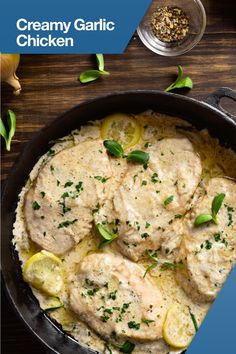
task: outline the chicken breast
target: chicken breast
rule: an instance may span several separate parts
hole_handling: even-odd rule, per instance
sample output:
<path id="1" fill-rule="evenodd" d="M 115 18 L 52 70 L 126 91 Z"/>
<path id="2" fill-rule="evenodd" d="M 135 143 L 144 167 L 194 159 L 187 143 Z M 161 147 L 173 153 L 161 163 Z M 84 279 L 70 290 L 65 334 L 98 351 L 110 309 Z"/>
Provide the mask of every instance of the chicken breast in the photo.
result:
<path id="1" fill-rule="evenodd" d="M 182 230 L 182 222 L 181 218 L 187 209 L 189 201 L 199 183 L 201 174 L 201 164 L 199 156 L 196 154 L 191 143 L 188 139 L 184 137 L 180 139 L 170 138 L 161 140 L 151 146 L 148 151 L 150 156 L 149 165 L 146 169 L 140 165 L 129 163 L 129 168 L 122 182 L 116 192 L 113 199 L 113 212 L 111 212 L 111 208 L 105 211 L 101 209 L 103 219 L 103 223 L 107 221 L 110 224 L 112 218 L 117 220 L 119 237 L 117 242 L 120 249 L 123 254 L 136 261 L 146 254 L 147 249 L 157 250 L 161 247 L 164 254 L 172 254 L 179 246 L 181 240 Z"/>
<path id="2" fill-rule="evenodd" d="M 112 197 L 112 172 L 108 156 L 104 148 L 102 140 L 85 141 L 71 148 L 65 149 L 56 154 L 44 166 L 40 171 L 36 180 L 25 197 L 24 210 L 25 221 L 29 236 L 39 247 L 59 255 L 64 254 L 89 233 L 92 226 L 93 214 L 106 200 Z"/>
<path id="3" fill-rule="evenodd" d="M 157 340 L 162 337 L 162 327 L 166 312 L 165 302 L 161 293 L 158 288 L 154 286 L 148 275 L 143 279 L 144 270 L 142 267 L 117 255 L 105 253 L 98 253 L 85 257 L 80 265 L 78 273 L 72 278 L 69 287 L 70 296 L 69 301 L 70 308 L 84 321 L 94 330 L 104 338 L 112 341 L 120 343 L 127 339 L 150 341 Z"/>
<path id="4" fill-rule="evenodd" d="M 191 215 L 187 218 L 185 227 L 186 227 L 183 241 L 181 247 L 180 259 L 184 262 L 185 267 L 177 272 L 177 279 L 187 294 L 191 296 L 196 301 L 213 301 L 226 279 L 236 260 L 236 224 L 235 220 L 236 202 L 236 185 L 235 181 L 225 178 L 220 177 L 211 179 L 208 184 L 206 189 L 206 193 L 198 202 L 192 211 Z M 225 198 L 217 216 L 218 224 L 211 222 L 203 224 L 200 226 L 194 226 L 194 221 L 198 215 L 211 213 L 211 205 L 214 198 L 218 193 L 225 193 Z"/>

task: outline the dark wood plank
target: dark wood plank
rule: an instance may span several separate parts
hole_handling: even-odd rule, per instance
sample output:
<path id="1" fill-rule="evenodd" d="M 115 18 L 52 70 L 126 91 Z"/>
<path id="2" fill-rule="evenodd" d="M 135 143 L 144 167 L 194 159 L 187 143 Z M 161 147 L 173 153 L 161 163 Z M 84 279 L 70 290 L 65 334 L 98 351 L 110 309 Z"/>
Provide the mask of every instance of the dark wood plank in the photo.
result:
<path id="1" fill-rule="evenodd" d="M 18 97 L 14 96 L 10 87 L 5 84 L 2 85 L 2 112 L 11 109 L 17 114 L 17 131 L 13 140 L 11 152 L 6 152 L 2 143 L 2 179 L 7 178 L 9 170 L 19 153 L 36 132 L 45 125 L 49 123 L 63 111 L 87 99 L 119 90 L 140 89 L 155 89 L 164 90 L 173 80 L 177 70 L 176 66 L 181 63 L 186 73 L 194 80 L 194 89 L 187 94 L 191 97 L 202 99 L 221 86 L 226 86 L 236 89 L 236 23 L 235 19 L 236 5 L 235 0 L 203 0 L 208 17 L 206 32 L 200 44 L 191 51 L 183 56 L 175 58 L 168 58 L 159 56 L 146 49 L 135 34 L 130 42 L 124 55 L 106 55 L 106 69 L 111 72 L 110 77 L 87 85 L 82 85 L 78 82 L 77 77 L 81 71 L 92 68 L 94 64 L 94 58 L 90 55 L 22 55 L 18 73 L 23 87 L 22 94 Z M 45 353 L 45 349 L 28 332 L 10 307 L 7 300 L 3 294 L 2 301 L 2 354 L 12 354 L 18 352 L 26 354 L 37 353 Z M 224 106 L 236 115 L 236 104 L 229 100 L 224 102 Z"/>

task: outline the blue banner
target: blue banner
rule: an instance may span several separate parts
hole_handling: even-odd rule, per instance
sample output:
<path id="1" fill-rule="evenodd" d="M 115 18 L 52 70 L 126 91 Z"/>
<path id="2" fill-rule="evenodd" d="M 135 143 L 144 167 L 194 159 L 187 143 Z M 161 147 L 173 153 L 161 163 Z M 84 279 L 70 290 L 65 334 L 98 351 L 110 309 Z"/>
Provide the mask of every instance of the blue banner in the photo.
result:
<path id="1" fill-rule="evenodd" d="M 209 311 L 198 332 L 195 336 L 186 354 L 231 354 L 235 353 L 235 345 L 236 323 L 235 325 L 236 317 L 236 266 L 234 268 Z"/>
<path id="2" fill-rule="evenodd" d="M 1 35 L 1 46 L 0 48 L 2 53 L 38 53 L 42 54 L 47 53 L 57 54 L 82 53 L 123 53 L 129 41 L 152 0 L 120 0 L 116 1 L 108 0 L 40 0 L 36 1 L 28 0 L 15 1 L 6 1 L 1 11 L 0 31 Z"/>

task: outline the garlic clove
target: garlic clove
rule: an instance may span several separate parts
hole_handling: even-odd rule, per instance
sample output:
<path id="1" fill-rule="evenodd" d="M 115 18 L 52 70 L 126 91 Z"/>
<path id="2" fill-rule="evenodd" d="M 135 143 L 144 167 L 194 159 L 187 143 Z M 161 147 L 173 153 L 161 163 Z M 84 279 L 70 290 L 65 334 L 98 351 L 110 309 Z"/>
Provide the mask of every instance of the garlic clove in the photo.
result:
<path id="1" fill-rule="evenodd" d="M 7 83 L 13 87 L 14 89 L 13 93 L 16 95 L 19 95 L 22 89 L 21 86 L 19 79 L 16 75 L 15 73 L 13 74 L 9 77 L 8 78 L 6 81 L 5 79 L 6 83 Z"/>

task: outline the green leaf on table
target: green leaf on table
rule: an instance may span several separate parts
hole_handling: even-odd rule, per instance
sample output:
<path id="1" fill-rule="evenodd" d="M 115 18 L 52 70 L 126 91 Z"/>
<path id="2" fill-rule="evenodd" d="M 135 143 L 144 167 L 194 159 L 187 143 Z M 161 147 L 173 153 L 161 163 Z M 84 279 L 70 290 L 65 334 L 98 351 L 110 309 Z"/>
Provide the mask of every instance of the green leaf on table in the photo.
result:
<path id="1" fill-rule="evenodd" d="M 105 71 L 93 70 L 89 70 L 82 72 L 79 77 L 80 82 L 84 84 L 84 83 L 88 83 L 96 80 L 103 76 L 105 76 L 109 75 L 109 72 Z"/>
<path id="2" fill-rule="evenodd" d="M 118 238 L 118 234 L 112 233 L 111 233 L 107 230 L 106 229 L 102 224 L 98 223 L 96 226 L 100 234 L 103 238 L 104 240 L 99 244 L 99 248 L 103 247 L 109 244 L 114 240 L 117 238 Z"/>
<path id="3" fill-rule="evenodd" d="M 0 118 L 0 133 L 3 138 L 4 138 L 6 146 L 6 150 L 10 152 L 11 142 L 16 130 L 16 117 L 13 111 L 9 110 L 7 112 L 7 122 L 8 128 L 7 130 L 2 120 L 2 118 Z"/>
<path id="4" fill-rule="evenodd" d="M 167 92 L 171 91 L 175 89 L 186 88 L 192 89 L 193 87 L 193 83 L 190 77 L 183 77 L 183 70 L 182 66 L 179 65 L 178 68 L 178 76 L 174 83 L 173 83 L 165 89 L 165 92 Z"/>
<path id="5" fill-rule="evenodd" d="M 123 157 L 124 153 L 123 147 L 116 141 L 114 140 L 105 140 L 103 143 L 105 147 L 110 154 L 111 155 L 117 157 Z"/>
<path id="6" fill-rule="evenodd" d="M 104 59 L 103 54 L 96 54 L 96 59 L 99 72 L 100 71 L 104 71 Z"/>

